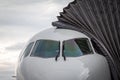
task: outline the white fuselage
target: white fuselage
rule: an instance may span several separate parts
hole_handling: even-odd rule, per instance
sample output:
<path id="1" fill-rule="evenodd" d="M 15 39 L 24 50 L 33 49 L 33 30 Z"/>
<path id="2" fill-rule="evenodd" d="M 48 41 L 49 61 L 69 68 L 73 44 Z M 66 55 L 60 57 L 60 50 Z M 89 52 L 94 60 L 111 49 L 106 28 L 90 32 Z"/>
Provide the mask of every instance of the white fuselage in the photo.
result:
<path id="1" fill-rule="evenodd" d="M 109 68 L 108 64 L 104 56 L 98 55 L 100 54 L 95 53 L 94 49 L 89 38 L 85 35 L 76 31 L 64 29 L 60 29 L 52 28 L 50 29 L 49 29 L 39 33 L 32 38 L 28 43 L 27 45 L 30 45 L 28 44 L 33 43 L 27 56 L 25 56 L 24 57 L 27 46 L 25 48 L 21 54 L 20 57 L 18 64 L 17 71 L 17 80 L 111 80 Z M 65 58 L 64 59 L 63 54 L 64 53 L 65 53 L 63 48 L 64 42 L 73 39 L 77 39 L 80 38 L 78 39 L 87 38 L 89 43 L 89 47 L 91 47 L 92 53 L 86 54 L 82 54 L 82 56 L 79 56 L 75 57 L 71 52 L 72 55 L 66 54 L 66 55 L 64 54 Z M 34 49 L 36 45 L 38 40 L 51 40 L 58 41 L 60 42 L 59 49 L 59 57 L 55 61 L 56 55 L 55 57 L 51 57 L 49 54 L 46 58 L 44 54 L 44 57 L 38 56 L 34 56 Z M 49 47 L 52 47 L 52 45 L 49 45 Z M 68 46 L 65 46 L 65 50 L 66 48 Z M 75 49 L 78 50 L 78 49 L 79 48 Z M 37 52 L 36 54 L 38 55 Z M 49 58 L 47 57 L 50 56 Z M 68 44 L 67 42 L 66 44 Z M 73 47 L 72 45 L 71 47 Z"/>

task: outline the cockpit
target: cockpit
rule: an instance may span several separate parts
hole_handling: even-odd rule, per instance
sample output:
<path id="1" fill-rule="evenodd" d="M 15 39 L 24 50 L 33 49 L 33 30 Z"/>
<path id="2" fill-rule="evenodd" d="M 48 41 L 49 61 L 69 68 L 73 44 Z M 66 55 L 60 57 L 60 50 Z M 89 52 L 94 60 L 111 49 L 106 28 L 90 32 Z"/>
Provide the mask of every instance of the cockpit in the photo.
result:
<path id="1" fill-rule="evenodd" d="M 38 40 L 34 43 L 35 42 L 30 43 L 27 47 L 24 54 L 26 58 L 27 55 L 30 55 L 32 57 L 49 58 L 55 58 L 56 61 L 58 57 L 62 56 L 64 59 L 65 61 L 67 57 L 78 57 L 89 54 L 93 54 L 93 51 L 89 41 L 87 38 L 74 38 L 76 39 L 72 39 L 61 41 L 53 40 L 49 40 L 45 39 L 47 40 L 44 39 Z"/>

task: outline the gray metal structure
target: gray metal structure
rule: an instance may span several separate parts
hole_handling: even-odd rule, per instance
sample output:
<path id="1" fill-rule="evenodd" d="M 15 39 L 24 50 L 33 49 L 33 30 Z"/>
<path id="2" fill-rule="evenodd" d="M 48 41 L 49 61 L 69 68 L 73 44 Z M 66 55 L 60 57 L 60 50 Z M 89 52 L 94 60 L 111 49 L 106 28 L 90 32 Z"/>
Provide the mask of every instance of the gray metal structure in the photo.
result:
<path id="1" fill-rule="evenodd" d="M 64 11 L 60 13 L 60 16 L 58 16 L 58 20 L 57 22 L 53 22 L 53 26 L 55 26 L 58 28 L 62 28 L 76 30 L 81 32 L 85 34 L 90 37 L 97 52 L 100 54 L 104 55 L 108 61 L 109 65 L 110 66 L 113 80 L 120 80 L 120 0 L 76 0 L 72 2 L 62 10 Z"/>

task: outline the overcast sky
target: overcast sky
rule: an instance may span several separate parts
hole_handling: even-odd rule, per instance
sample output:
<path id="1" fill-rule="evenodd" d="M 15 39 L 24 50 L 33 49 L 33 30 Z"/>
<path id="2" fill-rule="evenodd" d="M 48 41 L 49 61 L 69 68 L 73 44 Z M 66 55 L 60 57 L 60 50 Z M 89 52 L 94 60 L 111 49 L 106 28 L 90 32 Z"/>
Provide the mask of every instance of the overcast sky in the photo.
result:
<path id="1" fill-rule="evenodd" d="M 57 20 L 56 16 L 58 16 L 60 11 L 62 11 L 63 7 L 67 6 L 69 2 L 74 1 L 72 0 L 0 0 L 0 72 L 2 68 L 7 68 L 7 67 L 11 68 L 10 64 L 11 65 L 15 64 L 16 60 L 17 60 L 17 56 L 18 56 L 21 50 L 27 41 L 34 35 L 40 31 L 47 28 L 52 27 L 50 23 Z M 1 76 L 0 74 L 0 79 L 2 79 Z M 3 71 L 2 72 L 3 74 Z"/>

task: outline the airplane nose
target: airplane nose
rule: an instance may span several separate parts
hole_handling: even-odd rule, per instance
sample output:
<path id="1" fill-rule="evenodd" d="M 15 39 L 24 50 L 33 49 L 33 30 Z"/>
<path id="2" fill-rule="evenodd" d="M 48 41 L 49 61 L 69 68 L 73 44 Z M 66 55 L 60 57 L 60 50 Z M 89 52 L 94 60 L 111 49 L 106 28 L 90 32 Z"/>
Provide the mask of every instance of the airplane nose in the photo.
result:
<path id="1" fill-rule="evenodd" d="M 73 60 L 69 60 L 69 59 L 65 61 L 62 60 L 62 61 L 59 60 L 54 67 L 52 66 L 53 67 L 49 66 L 50 67 L 48 71 L 47 69 L 47 71 L 44 75 L 46 79 L 44 80 L 87 80 L 87 79 L 89 76 L 89 69 L 85 67 L 83 63 L 79 61 L 75 60 L 75 62 L 73 58 Z"/>
<path id="2" fill-rule="evenodd" d="M 37 80 L 87 80 L 87 79 L 89 76 L 89 69 L 86 67 L 85 67 L 84 63 L 83 63 L 79 60 L 74 61 L 74 58 L 73 60 L 69 60 L 67 59 L 66 61 L 62 60 L 63 61 L 59 60 L 54 62 L 51 62 L 51 60 L 47 61 L 41 61 L 39 62 L 37 61 L 33 63 L 31 63 L 31 66 L 29 63 L 29 70 L 27 71 L 30 71 L 28 77 L 29 80 L 34 80 L 32 79 Z"/>
<path id="3" fill-rule="evenodd" d="M 46 78 L 43 80 L 87 80 L 87 79 L 89 75 L 88 76 L 89 70 L 88 69 L 84 69 L 80 71 L 81 70 L 75 70 L 71 69 L 73 70 L 69 69 L 67 70 L 59 70 L 51 72 L 46 72 L 48 73 L 44 74 L 44 78 Z"/>

